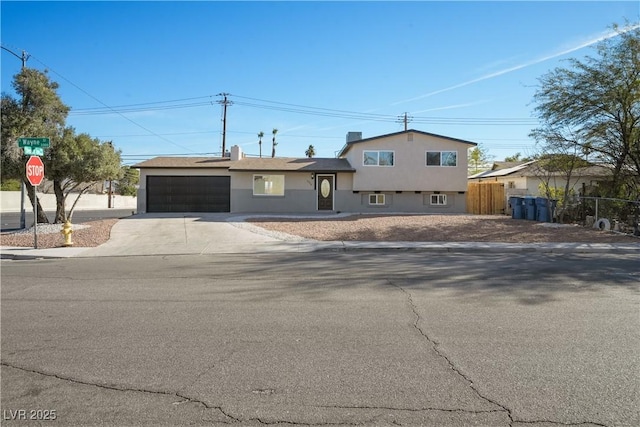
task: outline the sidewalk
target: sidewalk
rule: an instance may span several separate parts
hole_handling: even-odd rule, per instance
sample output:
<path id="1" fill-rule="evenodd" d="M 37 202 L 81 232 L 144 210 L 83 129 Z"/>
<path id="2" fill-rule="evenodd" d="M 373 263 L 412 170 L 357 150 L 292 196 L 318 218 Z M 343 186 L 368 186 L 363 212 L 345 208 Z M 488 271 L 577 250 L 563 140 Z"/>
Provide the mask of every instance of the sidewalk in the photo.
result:
<path id="1" fill-rule="evenodd" d="M 17 260 L 101 257 L 128 256 L 199 255 L 217 253 L 267 253 L 290 252 L 321 252 L 389 251 L 435 252 L 462 253 L 474 252 L 495 253 L 599 253 L 640 254 L 640 244 L 604 244 L 570 243 L 521 244 L 507 243 L 460 242 L 452 243 L 428 242 L 288 242 L 281 241 L 247 245 L 236 245 L 226 250 L 191 251 L 177 250 L 162 246 L 154 248 L 152 252 L 145 254 L 131 254 L 124 252 L 102 251 L 97 248 L 66 247 L 47 249 L 39 249 L 20 247 L 0 247 L 0 258 Z"/>
<path id="2" fill-rule="evenodd" d="M 292 253 L 325 251 L 334 252 L 374 251 L 454 252 L 460 253 L 469 252 L 513 253 L 531 252 L 542 253 L 613 253 L 640 254 L 640 242 L 618 244 L 598 243 L 540 243 L 534 244 L 467 242 L 403 242 L 317 241 L 287 234 L 269 231 L 244 222 L 245 217 L 223 214 L 213 214 L 193 216 L 144 214 L 125 218 L 117 222 L 112 229 L 109 241 L 97 247 L 64 247 L 48 249 L 37 249 L 26 247 L 0 247 L 0 258 L 17 260 L 25 259 L 72 258 L 101 257 L 181 255 L 272 253 Z"/>

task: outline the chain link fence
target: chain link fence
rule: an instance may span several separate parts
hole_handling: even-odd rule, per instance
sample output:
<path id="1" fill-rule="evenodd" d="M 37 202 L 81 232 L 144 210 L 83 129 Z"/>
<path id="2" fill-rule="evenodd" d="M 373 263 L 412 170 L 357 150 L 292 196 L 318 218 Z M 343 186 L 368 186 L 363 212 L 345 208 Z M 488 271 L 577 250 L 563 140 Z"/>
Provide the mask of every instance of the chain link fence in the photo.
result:
<path id="1" fill-rule="evenodd" d="M 637 201 L 613 198 L 591 197 L 576 197 L 575 201 L 567 211 L 567 214 L 571 220 L 581 223 L 588 227 L 593 226 L 597 226 L 628 234 L 632 234 L 636 236 L 640 236 L 639 224 L 640 218 L 640 200 Z"/>

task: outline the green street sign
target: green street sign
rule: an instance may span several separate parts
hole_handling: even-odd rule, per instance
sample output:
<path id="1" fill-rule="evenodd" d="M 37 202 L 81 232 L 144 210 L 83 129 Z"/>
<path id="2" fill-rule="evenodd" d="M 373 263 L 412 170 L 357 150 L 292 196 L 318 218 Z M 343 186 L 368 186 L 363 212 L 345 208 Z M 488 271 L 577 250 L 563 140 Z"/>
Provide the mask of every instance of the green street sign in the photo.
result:
<path id="1" fill-rule="evenodd" d="M 24 155 L 28 155 L 43 156 L 44 154 L 44 148 L 40 147 L 35 147 L 25 146 L 24 148 L 23 146 L 24 154 Z"/>
<path id="2" fill-rule="evenodd" d="M 35 147 L 46 148 L 50 146 L 50 138 L 44 137 L 38 137 L 36 138 L 19 138 L 18 143 L 19 147 Z"/>

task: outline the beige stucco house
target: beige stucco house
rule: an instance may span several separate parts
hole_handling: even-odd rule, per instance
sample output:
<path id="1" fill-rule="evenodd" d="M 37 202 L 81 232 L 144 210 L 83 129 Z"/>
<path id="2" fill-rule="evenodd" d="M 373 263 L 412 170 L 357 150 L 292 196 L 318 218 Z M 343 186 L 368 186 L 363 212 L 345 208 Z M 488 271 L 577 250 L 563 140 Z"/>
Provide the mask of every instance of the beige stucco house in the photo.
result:
<path id="1" fill-rule="evenodd" d="M 182 212 L 305 213 L 322 211 L 337 212 L 436 212 L 462 213 L 466 211 L 465 195 L 467 184 L 467 152 L 476 143 L 415 130 L 409 130 L 363 139 L 360 133 L 349 132 L 347 142 L 336 158 L 258 158 L 245 156 L 239 146 L 233 146 L 229 157 L 222 158 L 174 157 L 158 157 L 135 165 L 141 172 L 138 199 L 138 212 Z"/>
<path id="2" fill-rule="evenodd" d="M 526 162 L 516 163 L 495 162 L 490 170 L 478 173 L 469 177 L 469 182 L 499 182 L 504 184 L 506 200 L 513 196 L 546 196 L 541 189 L 545 185 L 560 190 L 564 190 L 567 183 L 566 173 L 558 172 L 552 172 L 541 170 L 536 160 Z M 611 169 L 605 165 L 592 165 L 592 166 L 577 168 L 572 171 L 572 176 L 569 182 L 569 189 L 573 191 L 576 196 L 588 192 L 600 182 L 611 177 Z"/>

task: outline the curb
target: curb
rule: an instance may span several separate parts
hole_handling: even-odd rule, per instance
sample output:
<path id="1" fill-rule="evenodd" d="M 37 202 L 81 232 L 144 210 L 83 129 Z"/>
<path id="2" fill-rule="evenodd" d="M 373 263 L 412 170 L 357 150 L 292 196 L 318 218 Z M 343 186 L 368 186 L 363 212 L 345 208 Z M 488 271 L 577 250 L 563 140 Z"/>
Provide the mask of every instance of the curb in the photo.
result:
<path id="1" fill-rule="evenodd" d="M 256 251 L 253 253 L 287 253 L 298 252 L 315 253 L 380 252 L 451 253 L 524 254 L 528 253 L 547 254 L 596 254 L 600 253 L 623 254 L 640 254 L 640 245 L 587 244 L 489 244 L 472 242 L 458 243 L 427 244 L 407 242 L 403 243 L 381 242 L 289 242 L 287 250 L 276 248 Z M 80 258 L 101 258 L 99 257 L 85 256 L 80 252 L 57 255 L 54 250 L 48 249 L 46 253 L 33 253 L 34 249 L 30 250 L 32 253 L 16 253 L 9 251 L 0 252 L 0 260 L 30 260 Z M 136 256 L 167 256 L 204 255 L 200 253 L 165 253 L 158 254 L 116 255 L 103 257 Z M 223 254 L 235 254 L 248 252 L 219 252 Z M 67 248 L 59 248 L 63 251 Z"/>
<path id="2" fill-rule="evenodd" d="M 348 243 L 341 246 L 326 247 L 318 247 L 312 250 L 312 252 L 413 252 L 436 253 L 510 253 L 518 254 L 529 253 L 555 253 L 562 254 L 573 253 L 577 254 L 598 253 L 631 254 L 640 254 L 640 244 L 636 247 L 618 247 L 611 245 L 597 247 L 563 246 L 556 245 L 552 246 L 523 245 L 507 246 L 495 246 L 483 244 L 479 245 L 457 245 L 453 246 L 449 245 L 439 246 L 430 245 L 426 246 L 414 245 L 410 246 L 390 245 L 375 245 L 371 246 L 357 245 L 353 245 Z"/>

